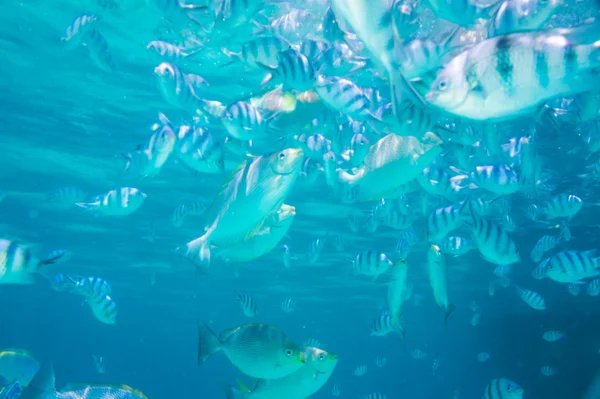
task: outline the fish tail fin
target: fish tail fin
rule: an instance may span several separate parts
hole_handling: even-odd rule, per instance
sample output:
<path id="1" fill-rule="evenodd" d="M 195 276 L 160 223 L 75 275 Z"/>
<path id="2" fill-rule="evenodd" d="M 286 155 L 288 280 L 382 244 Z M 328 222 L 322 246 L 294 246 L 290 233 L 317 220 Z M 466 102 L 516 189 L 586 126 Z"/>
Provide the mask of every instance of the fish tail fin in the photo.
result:
<path id="1" fill-rule="evenodd" d="M 217 352 L 220 350 L 220 342 L 218 338 L 210 328 L 204 323 L 198 321 L 198 364 L 201 365 L 204 363 Z"/>
<path id="2" fill-rule="evenodd" d="M 239 61 L 241 61 L 241 53 L 238 53 L 230 51 L 225 48 L 221 48 L 221 50 L 229 59 L 226 63 L 222 64 L 221 63 L 221 67 L 227 66 L 235 63 Z"/>
<path id="3" fill-rule="evenodd" d="M 444 325 L 447 326 L 447 322 L 449 317 L 454 311 L 456 308 L 457 307 L 453 304 L 450 304 L 446 310 L 445 312 L 444 319 Z"/>
<path id="4" fill-rule="evenodd" d="M 40 266 L 48 265 L 57 263 L 58 262 L 62 259 L 67 257 L 70 256 L 63 252 L 59 253 L 55 254 L 57 255 L 47 257 L 39 261 L 38 264 Z"/>
<path id="5" fill-rule="evenodd" d="M 191 261 L 202 274 L 206 274 L 210 265 L 211 249 L 206 235 L 204 235 L 187 243 L 184 247 L 179 247 L 175 249 L 175 253 L 181 254 L 187 259 Z"/>
<path id="6" fill-rule="evenodd" d="M 43 399 L 56 398 L 55 379 L 54 369 L 50 362 L 44 362 L 28 386 L 23 391 L 20 398 L 27 399 Z"/>
<path id="7" fill-rule="evenodd" d="M 239 390 L 238 390 L 231 386 L 222 386 L 222 389 L 226 397 L 226 399 L 243 399 L 247 396 L 246 395 L 245 393 Z"/>
<path id="8" fill-rule="evenodd" d="M 261 82 L 261 89 L 264 89 L 274 78 L 277 74 L 277 68 L 269 65 L 267 65 L 258 61 L 256 61 L 256 65 L 263 69 L 267 72 L 265 76 Z"/>

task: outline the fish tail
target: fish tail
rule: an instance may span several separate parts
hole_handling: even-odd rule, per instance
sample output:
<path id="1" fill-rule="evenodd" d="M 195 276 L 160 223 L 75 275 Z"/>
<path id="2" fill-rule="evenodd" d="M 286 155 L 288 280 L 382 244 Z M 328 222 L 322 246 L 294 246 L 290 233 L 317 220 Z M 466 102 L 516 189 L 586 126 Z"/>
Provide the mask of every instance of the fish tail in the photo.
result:
<path id="1" fill-rule="evenodd" d="M 446 310 L 445 312 L 444 321 L 444 325 L 447 326 L 447 322 L 449 317 L 453 312 L 456 308 L 457 307 L 453 304 L 450 304 Z"/>
<path id="2" fill-rule="evenodd" d="M 198 364 L 201 365 L 204 363 L 217 352 L 220 350 L 220 342 L 218 338 L 208 326 L 204 323 L 198 322 Z"/>
<path id="3" fill-rule="evenodd" d="M 223 386 L 222 389 L 227 399 L 244 399 L 247 395 L 243 392 L 238 390 L 231 386 Z"/>
<path id="4" fill-rule="evenodd" d="M 227 50 L 226 48 L 222 48 L 221 50 L 229 59 L 230 60 L 223 64 L 221 64 L 221 67 L 227 66 L 235 63 L 241 60 L 241 54 Z"/>
<path id="5" fill-rule="evenodd" d="M 269 65 L 264 64 L 258 61 L 256 61 L 256 65 L 265 70 L 267 73 L 261 82 L 261 88 L 264 88 L 273 80 L 277 73 L 277 68 Z"/>
<path id="6" fill-rule="evenodd" d="M 55 380 L 55 376 L 52 364 L 48 362 L 44 362 L 35 376 L 28 386 L 23 391 L 21 397 L 31 399 L 39 399 L 52 398 L 56 397 Z"/>
<path id="7" fill-rule="evenodd" d="M 206 235 L 205 235 L 187 243 L 184 247 L 179 247 L 175 249 L 175 253 L 181 254 L 187 259 L 191 261 L 196 266 L 197 270 L 203 274 L 206 274 L 210 265 L 211 251 Z"/>

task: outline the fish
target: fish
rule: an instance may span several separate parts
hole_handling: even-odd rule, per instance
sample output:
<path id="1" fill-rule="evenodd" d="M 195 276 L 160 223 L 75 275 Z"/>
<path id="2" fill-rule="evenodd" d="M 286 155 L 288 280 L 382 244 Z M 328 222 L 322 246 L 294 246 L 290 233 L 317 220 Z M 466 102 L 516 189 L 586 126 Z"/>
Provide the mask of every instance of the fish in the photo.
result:
<path id="1" fill-rule="evenodd" d="M 567 335 L 563 332 L 558 330 L 549 330 L 543 333 L 542 337 L 543 339 L 548 342 L 554 342 L 558 341 L 562 339 Z"/>
<path id="2" fill-rule="evenodd" d="M 281 305 L 281 309 L 286 313 L 290 313 L 295 310 L 296 305 L 297 305 L 295 301 L 294 300 L 290 298 L 286 298 L 282 303 Z"/>
<path id="3" fill-rule="evenodd" d="M 533 291 L 516 286 L 517 293 L 522 300 L 529 306 L 534 309 L 539 310 L 545 310 L 547 309 L 545 301 L 539 294 Z"/>
<path id="4" fill-rule="evenodd" d="M 148 195 L 136 188 L 130 187 L 122 187 L 110 191 L 97 197 L 93 202 L 81 203 L 76 203 L 76 205 L 87 210 L 90 210 L 106 216 L 125 216 L 130 215 L 137 211 L 143 204 Z"/>
<path id="5" fill-rule="evenodd" d="M 217 352 L 223 352 L 232 364 L 238 368 L 241 372 L 253 378 L 270 379 L 276 379 L 285 377 L 297 371 L 306 364 L 306 355 L 301 348 L 290 339 L 284 332 L 273 326 L 262 324 L 247 324 L 224 330 L 217 337 L 206 324 L 199 323 L 198 328 L 199 332 L 198 341 L 198 364 L 202 365 Z"/>
<path id="6" fill-rule="evenodd" d="M 205 233 L 201 236 L 187 243 L 185 249 L 181 249 L 187 258 L 192 260 L 201 270 L 206 271 L 210 264 L 210 246 L 226 247 L 232 244 L 246 241 L 260 231 L 268 217 L 275 211 L 280 209 L 299 175 L 301 170 L 303 155 L 302 150 L 290 148 L 276 153 L 260 156 L 250 161 L 246 161 L 239 165 L 226 179 L 215 197 L 212 204 L 207 211 Z"/>
<path id="7" fill-rule="evenodd" d="M 1 388 L 0 389 L 0 399 L 18 399 L 21 395 L 23 388 L 19 383 L 18 381 L 13 381 L 13 382 Z"/>
<path id="8" fill-rule="evenodd" d="M 503 378 L 497 378 L 499 379 L 494 379 L 487 385 L 485 389 L 483 399 L 522 399 L 524 394 L 524 390 L 521 386 L 514 382 L 510 380 Z"/>
<path id="9" fill-rule="evenodd" d="M 257 308 L 256 303 L 253 296 L 249 294 L 243 294 L 237 293 L 239 302 L 243 312 L 246 317 L 254 317 L 257 313 Z"/>
<path id="10" fill-rule="evenodd" d="M 430 245 L 430 246 L 427 252 L 427 267 L 430 283 L 436 303 L 444 312 L 444 322 L 446 326 L 449 315 L 455 310 L 455 306 L 449 302 L 447 280 L 447 270 L 446 261 L 444 256 L 436 245 Z"/>
<path id="11" fill-rule="evenodd" d="M 247 262 L 258 259 L 272 251 L 287 234 L 295 219 L 296 211 L 294 206 L 283 204 L 277 212 L 271 214 L 267 220 L 263 224 L 262 228 L 251 237 L 244 241 L 225 247 L 212 246 L 211 250 L 215 259 L 221 259 L 228 263 L 236 263 Z"/>
<path id="12" fill-rule="evenodd" d="M 0 239 L 0 285 L 5 284 L 14 284 L 25 285 L 34 284 L 36 276 L 42 274 L 46 266 L 54 264 L 65 256 L 62 252 L 50 253 L 51 257 L 40 259 L 36 258 L 32 252 L 31 248 L 25 244 L 18 241 L 13 241 Z"/>
<path id="13" fill-rule="evenodd" d="M 291 374 L 278 379 L 272 379 L 268 380 L 262 379 L 256 380 L 250 390 L 240 383 L 240 391 L 230 387 L 225 388 L 226 397 L 229 399 L 250 399 L 254 398 L 269 399 L 277 399 L 283 397 L 293 399 L 303 399 L 311 396 L 321 389 L 327 382 L 335 369 L 338 362 L 338 355 L 313 347 L 306 347 L 304 351 L 306 359 L 306 363 L 300 368 Z"/>
<path id="14" fill-rule="evenodd" d="M 493 17 L 489 22 L 488 31 L 490 37 L 497 36 L 502 36 L 513 33 L 532 31 L 539 29 L 546 23 L 563 3 L 561 0 L 550 0 L 546 1 L 538 0 L 504 0 Z"/>
<path id="15" fill-rule="evenodd" d="M 352 265 L 352 269 L 356 275 L 363 275 L 375 278 L 387 272 L 391 267 L 393 263 L 384 253 L 373 250 L 366 250 L 361 252 L 353 259 L 346 260 Z"/>
<path id="16" fill-rule="evenodd" d="M 368 367 L 364 365 L 358 365 L 354 370 L 354 375 L 358 377 L 364 376 L 367 372 L 368 371 Z"/>
<path id="17" fill-rule="evenodd" d="M 426 102 L 454 115 L 474 120 L 502 121 L 533 114 L 537 111 L 542 103 L 557 97 L 575 95 L 590 89 L 589 80 L 593 75 L 593 69 L 600 67 L 600 41 L 593 42 L 592 37 L 586 37 L 586 41 L 592 40 L 592 44 L 579 44 L 574 41 L 575 32 L 556 30 L 517 33 L 491 38 L 478 43 L 460 53 L 447 63 L 442 70 L 437 72 L 431 84 L 427 85 Z M 583 34 L 598 30 L 592 26 L 584 28 Z"/>
<path id="18" fill-rule="evenodd" d="M 10 382 L 17 382 L 20 386 L 25 387 L 29 385 L 40 369 L 41 364 L 29 351 L 21 349 L 7 349 L 0 351 L 0 376 Z"/>
<path id="19" fill-rule="evenodd" d="M 387 294 L 387 302 L 388 308 L 391 314 L 393 323 L 399 323 L 400 316 L 402 315 L 402 307 L 406 298 L 408 287 L 408 264 L 404 259 L 395 261 L 391 272 L 392 276 L 392 281 L 388 283 Z"/>
<path id="20" fill-rule="evenodd" d="M 588 251 L 562 251 L 544 261 L 545 267 L 545 276 L 551 280 L 563 283 L 574 283 L 587 278 L 593 278 L 600 275 L 600 257 L 596 257 L 598 251 L 594 250 Z"/>

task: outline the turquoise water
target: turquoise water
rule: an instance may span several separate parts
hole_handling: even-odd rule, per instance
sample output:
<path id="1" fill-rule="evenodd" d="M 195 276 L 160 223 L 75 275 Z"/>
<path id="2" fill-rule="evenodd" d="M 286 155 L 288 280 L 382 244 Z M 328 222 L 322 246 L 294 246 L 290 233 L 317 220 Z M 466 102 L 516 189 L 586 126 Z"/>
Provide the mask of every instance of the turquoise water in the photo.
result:
<path id="1" fill-rule="evenodd" d="M 339 355 L 339 362 L 329 381 L 313 398 L 329 398 L 334 384 L 340 388 L 342 398 L 362 397 L 378 391 L 390 398 L 432 399 L 481 397 L 487 384 L 494 378 L 509 378 L 524 387 L 526 399 L 579 398 L 600 366 L 597 299 L 585 293 L 569 295 L 565 284 L 530 277 L 536 265 L 528 256 L 539 237 L 557 232 L 550 225 L 531 222 L 526 216 L 526 205 L 548 199 L 551 195 L 531 199 L 521 195 L 509 196 L 510 212 L 519 229 L 511 234 L 523 259 L 510 273 L 511 282 L 542 294 L 549 308 L 543 312 L 530 309 L 515 293 L 514 287 L 497 288 L 493 297 L 487 292 L 494 268 L 475 251 L 456 258 L 448 257 L 450 298 L 456 309 L 444 327 L 443 315 L 434 302 L 428 280 L 424 240 L 408 254 L 409 279 L 414 288 L 413 298 L 405 304 L 402 320 L 407 335 L 401 344 L 395 336 L 371 337 L 372 322 L 386 306 L 387 275 L 375 280 L 354 274 L 348 261 L 365 249 L 378 248 L 394 260 L 399 231 L 383 226 L 371 233 L 363 226 L 353 233 L 347 219 L 357 210 L 365 220 L 376 201 L 350 204 L 335 197 L 321 175 L 314 183 L 298 182 L 285 202 L 297 208 L 292 228 L 272 252 L 257 260 L 232 266 L 215 260 L 206 276 L 174 250 L 204 233 L 203 216 L 189 216 L 179 228 L 172 224 L 173 211 L 180 204 L 211 201 L 227 173 L 193 173 L 172 155 L 155 178 L 140 178 L 124 174 L 125 154 L 146 143 L 161 111 L 176 125 L 191 121 L 192 114 L 169 104 L 158 92 L 154 68 L 164 59 L 145 48 L 150 41 L 162 38 L 191 46 L 189 37 L 199 26 L 186 20 L 175 29 L 157 8 L 123 3 L 120 8 L 102 7 L 91 1 L 4 1 L 0 3 L 0 92 L 2 123 L 0 130 L 0 190 L 7 196 L 0 203 L 1 238 L 28 243 L 39 258 L 56 249 L 70 249 L 73 258 L 43 270 L 50 278 L 58 273 L 100 277 L 110 283 L 118 312 L 116 325 L 104 324 L 94 318 L 83 297 L 53 290 L 48 279 L 40 275 L 32 285 L 0 285 L 0 348 L 26 348 L 39 360 L 53 363 L 59 388 L 75 382 L 127 384 L 142 391 L 149 398 L 224 398 L 221 388 L 243 378 L 221 353 L 199 368 L 197 364 L 197 320 L 206 322 L 216 331 L 252 321 L 276 325 L 298 343 L 316 338 L 322 348 Z M 578 178 L 597 156 L 583 145 L 576 123 L 556 133 L 550 125 L 538 124 L 536 145 L 554 185 L 551 194 L 569 193 L 584 198 L 584 208 L 568 223 L 573 239 L 558 249 L 589 250 L 597 247 L 597 186 L 592 177 Z M 198 93 L 201 98 L 228 103 L 254 95 L 265 72 L 238 64 L 222 67 L 229 59 L 219 48 L 239 43 L 223 34 L 204 43 L 202 52 L 178 62 L 180 68 L 203 77 L 210 85 Z M 87 193 L 86 200 L 123 186 L 136 187 L 148 195 L 142 207 L 130 216 L 105 217 L 48 195 L 61 189 L 74 186 Z M 96 26 L 106 40 L 114 68 L 102 69 L 84 45 L 68 50 L 60 39 L 78 15 L 98 15 Z M 306 128 L 311 123 L 300 106 L 285 129 L 287 135 L 328 132 L 322 125 Z M 412 226 L 423 238 L 426 218 L 421 212 L 421 189 L 407 195 L 414 214 Z M 252 294 L 259 312 L 251 319 L 243 315 L 235 292 Z M 530 132 L 533 118 L 499 130 L 502 139 Z M 305 257 L 316 238 L 326 242 L 318 261 L 310 264 Z M 363 86 L 379 85 L 384 93 L 387 84 L 367 73 L 355 77 Z M 546 330 L 563 330 L 567 337 L 555 344 L 540 339 Z M 284 313 L 279 306 L 288 296 L 298 303 L 294 312 Z M 284 243 L 296 258 L 288 270 L 282 262 Z M 230 170 L 244 158 L 226 152 L 225 169 Z M 92 356 L 106 358 L 106 374 L 98 373 Z M 304 6 L 320 16 L 326 6 L 314 0 Z M 343 237 L 347 249 L 338 252 L 331 243 L 334 236 Z M 452 204 L 440 197 L 431 199 L 429 209 Z M 480 308 L 480 323 L 472 326 L 473 302 Z M 543 365 L 551 365 L 557 373 L 549 378 L 539 372 Z M 208 27 L 211 17 L 202 11 L 197 18 Z M 369 368 L 363 377 L 353 375 L 360 364 Z M 409 353 L 417 348 L 427 355 L 417 360 Z M 227 134 L 221 126 L 211 131 L 221 139 Z M 486 363 L 476 360 L 479 352 L 491 354 Z M 384 367 L 375 366 L 377 356 L 388 359 Z M 282 144 L 274 139 L 271 150 L 279 150 Z M 440 368 L 431 370 L 436 355 Z"/>

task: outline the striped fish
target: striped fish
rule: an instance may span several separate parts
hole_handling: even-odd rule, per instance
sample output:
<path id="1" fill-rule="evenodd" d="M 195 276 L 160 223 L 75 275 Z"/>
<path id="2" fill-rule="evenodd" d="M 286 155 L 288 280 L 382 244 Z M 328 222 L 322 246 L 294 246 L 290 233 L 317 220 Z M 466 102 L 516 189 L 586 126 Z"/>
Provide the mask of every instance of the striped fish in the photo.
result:
<path id="1" fill-rule="evenodd" d="M 113 72 L 116 68 L 112 55 L 105 37 L 101 34 L 99 30 L 95 28 L 91 28 L 84 39 L 85 45 L 89 52 L 92 60 L 98 67 L 106 72 Z"/>
<path id="2" fill-rule="evenodd" d="M 136 188 L 128 187 L 124 187 L 112 190 L 96 198 L 95 201 L 87 203 L 76 203 L 77 206 L 94 211 L 107 216 L 123 216 L 131 214 L 138 210 L 144 202 L 147 195 Z"/>
<path id="3" fill-rule="evenodd" d="M 371 331 L 371 336 L 385 336 L 395 331 L 400 337 L 402 339 L 404 333 L 398 318 L 393 317 L 389 311 L 385 311 L 381 314 L 374 320 Z"/>
<path id="4" fill-rule="evenodd" d="M 571 283 L 572 284 L 568 284 L 568 292 L 573 296 L 577 296 L 580 294 L 581 290 L 580 286 L 579 284 Z"/>
<path id="5" fill-rule="evenodd" d="M 335 111 L 340 112 L 356 121 L 363 121 L 368 120 L 375 121 L 380 119 L 371 112 L 371 102 L 363 90 L 351 81 L 343 78 L 319 76 L 316 81 L 315 90 L 323 102 L 330 108 Z"/>
<path id="6" fill-rule="evenodd" d="M 385 273 L 390 269 L 393 264 L 392 262 L 384 253 L 373 250 L 366 250 L 361 252 L 353 259 L 347 261 L 352 264 L 353 271 L 357 275 L 363 275 L 372 277 L 375 279 L 380 275 Z"/>
<path id="7" fill-rule="evenodd" d="M 284 90 L 294 89 L 300 91 L 310 90 L 313 86 L 315 82 L 315 72 L 313 65 L 305 55 L 292 48 L 283 51 L 278 54 L 278 65 L 275 67 L 257 62 L 257 64 L 268 72 L 268 73 L 261 83 L 263 86 L 272 81 L 277 81 L 283 83 Z"/>
<path id="8" fill-rule="evenodd" d="M 575 195 L 562 194 L 555 197 L 543 206 L 542 211 L 546 219 L 550 220 L 560 218 L 570 219 L 571 218 L 580 211 L 583 205 L 583 200 Z"/>
<path id="9" fill-rule="evenodd" d="M 479 217 L 473 214 L 473 228 L 472 226 L 473 239 L 483 258 L 492 263 L 499 265 L 511 265 L 520 262 L 520 256 L 517 250 L 515 242 L 509 237 L 507 232 L 496 223 L 490 220 Z"/>
<path id="10" fill-rule="evenodd" d="M 68 186 L 66 187 L 62 187 L 48 194 L 49 201 L 66 203 L 67 204 L 73 204 L 84 201 L 88 195 L 83 189 L 76 187 Z"/>
<path id="11" fill-rule="evenodd" d="M 262 138 L 266 138 L 272 126 L 272 119 L 265 119 L 259 110 L 249 102 L 243 101 L 239 101 L 230 105 L 224 112 L 221 117 L 222 122 L 230 136 L 236 139 L 246 141 Z"/>
<path id="12" fill-rule="evenodd" d="M 567 335 L 562 331 L 554 330 L 550 330 L 543 333 L 542 337 L 543 339 L 548 342 L 555 342 L 565 337 Z"/>
<path id="13" fill-rule="evenodd" d="M 364 365 L 360 365 L 355 368 L 354 373 L 355 376 L 364 376 L 368 370 L 368 367 Z"/>
<path id="14" fill-rule="evenodd" d="M 543 279 L 547 277 L 547 268 L 548 264 L 547 262 L 543 262 L 537 266 L 532 272 L 532 277 L 539 280 Z"/>
<path id="15" fill-rule="evenodd" d="M 289 48 L 289 44 L 280 38 L 270 37 L 262 37 L 243 43 L 240 52 L 232 52 L 224 48 L 222 50 L 231 60 L 222 66 L 227 65 L 237 62 L 240 62 L 255 67 L 259 67 L 258 63 L 265 65 L 275 66 L 279 63 L 278 55 L 280 52 Z"/>
<path id="16" fill-rule="evenodd" d="M 237 293 L 238 301 L 243 312 L 246 317 L 254 317 L 258 312 L 257 308 L 256 303 L 252 295 L 248 294 L 243 294 Z"/>
<path id="17" fill-rule="evenodd" d="M 162 62 L 153 70 L 156 76 L 158 89 L 165 101 L 174 107 L 179 108 L 192 114 L 195 114 L 197 110 L 203 110 L 205 107 L 193 88 L 185 77 L 186 76 L 175 64 L 168 62 Z"/>
<path id="18" fill-rule="evenodd" d="M 418 15 L 415 4 L 412 0 L 394 0 L 392 7 L 392 18 L 394 31 L 397 37 L 403 41 L 407 40 L 419 30 Z"/>
<path id="19" fill-rule="evenodd" d="M 553 98 L 570 96 L 590 90 L 590 81 L 594 76 L 592 71 L 600 66 L 600 38 L 597 23 L 593 23 L 575 30 L 536 31 L 497 37 L 482 41 L 463 51 L 448 62 L 427 87 L 428 91 L 425 96 L 427 102 L 452 114 L 475 120 L 500 121 L 534 113 L 544 103 Z M 572 39 L 578 35 L 585 38 L 585 44 L 578 44 Z M 436 0 L 437 3 L 445 3 L 445 0 Z M 446 4 L 454 8 L 454 2 Z"/>
<path id="20" fill-rule="evenodd" d="M 509 195 L 517 192 L 521 189 L 520 179 L 516 172 L 507 165 L 489 165 L 485 166 L 477 166 L 471 176 L 474 183 L 479 187 L 498 195 Z"/>
<path id="21" fill-rule="evenodd" d="M 452 42 L 456 37 L 460 29 L 456 28 L 442 41 L 438 43 L 431 40 L 425 40 L 418 38 L 405 43 L 398 47 L 398 60 L 401 66 L 401 72 L 406 79 L 414 79 L 423 76 L 429 71 L 441 66 L 443 57 L 452 49 Z"/>
<path id="22" fill-rule="evenodd" d="M 147 44 L 146 49 L 152 51 L 156 53 L 162 57 L 174 59 L 180 59 L 188 57 L 193 55 L 197 53 L 203 49 L 201 48 L 191 49 L 189 50 L 173 44 L 164 41 L 160 41 L 152 41 Z"/>
<path id="23" fill-rule="evenodd" d="M 375 362 L 376 366 L 380 368 L 384 367 L 387 363 L 387 358 L 379 356 L 377 356 Z"/>
<path id="24" fill-rule="evenodd" d="M 440 246 L 441 251 L 446 254 L 456 257 L 461 256 L 469 252 L 475 248 L 474 244 L 470 241 L 465 238 L 458 236 L 452 236 L 444 239 Z"/>
<path id="25" fill-rule="evenodd" d="M 318 238 L 311 242 L 308 253 L 308 263 L 313 264 L 317 262 L 319 258 L 325 244 L 325 240 L 322 238 Z"/>
<path id="26" fill-rule="evenodd" d="M 290 298 L 286 298 L 282 303 L 281 305 L 281 309 L 286 313 L 290 313 L 295 310 L 297 304 L 294 300 Z"/>
<path id="27" fill-rule="evenodd" d="M 86 301 L 92 310 L 92 312 L 96 319 L 105 324 L 112 325 L 116 323 L 117 312 L 117 308 L 116 304 L 111 297 L 103 293 L 102 290 L 100 290 L 87 297 Z"/>
<path id="28" fill-rule="evenodd" d="M 545 261 L 546 265 L 546 276 L 555 281 L 565 283 L 574 283 L 583 279 L 600 276 L 600 257 L 596 257 L 598 251 L 594 250 L 588 251 L 562 251 L 553 256 Z"/>
<path id="29" fill-rule="evenodd" d="M 0 285 L 5 284 L 31 284 L 35 283 L 35 275 L 41 272 L 44 266 L 53 264 L 63 256 L 60 254 L 50 258 L 40 259 L 36 258 L 28 246 L 17 241 L 13 241 L 0 239 Z"/>
<path id="30" fill-rule="evenodd" d="M 590 296 L 598 296 L 600 293 L 600 279 L 596 279 L 589 283 L 587 287 L 587 294 Z"/>
<path id="31" fill-rule="evenodd" d="M 462 215 L 462 211 L 465 205 L 464 201 L 461 205 L 454 205 L 442 208 L 438 208 L 430 213 L 427 222 L 427 237 L 430 243 L 434 243 L 442 239 L 447 235 L 461 226 L 463 222 Z"/>
<path id="32" fill-rule="evenodd" d="M 545 252 L 549 251 L 557 246 L 558 242 L 557 237 L 553 236 L 545 235 L 539 239 L 532 250 L 531 254 L 531 258 L 535 263 L 540 262 Z"/>
<path id="33" fill-rule="evenodd" d="M 516 286 L 517 293 L 522 300 L 529 306 L 534 309 L 539 310 L 545 310 L 547 307 L 544 299 L 537 293 L 533 291 L 529 290 Z"/>
<path id="34" fill-rule="evenodd" d="M 374 392 L 376 393 L 372 393 L 362 398 L 363 399 L 387 399 L 387 395 L 386 395 L 382 393 Z"/>
<path id="35" fill-rule="evenodd" d="M 79 294 L 88 297 L 96 295 L 99 296 L 105 295 L 109 295 L 113 292 L 110 284 L 103 279 L 98 277 L 88 277 L 82 278 L 67 276 L 67 277 L 74 285 L 74 291 Z"/>
<path id="36" fill-rule="evenodd" d="M 510 380 L 502 378 L 497 379 L 493 379 L 486 387 L 484 392 L 483 399 L 522 399 L 524 392 L 523 388 L 516 383 Z"/>
<path id="37" fill-rule="evenodd" d="M 83 40 L 87 34 L 92 28 L 97 19 L 94 15 L 88 15 L 84 14 L 84 15 L 79 16 L 74 20 L 72 24 L 68 26 L 64 34 L 61 39 L 62 42 L 65 43 L 68 49 L 72 49 L 82 44 Z"/>
<path id="38" fill-rule="evenodd" d="M 18 380 L 16 380 L 11 383 L 3 387 L 0 387 L 0 399 L 18 399 L 21 395 L 23 391 L 23 387 L 20 385 Z"/>

